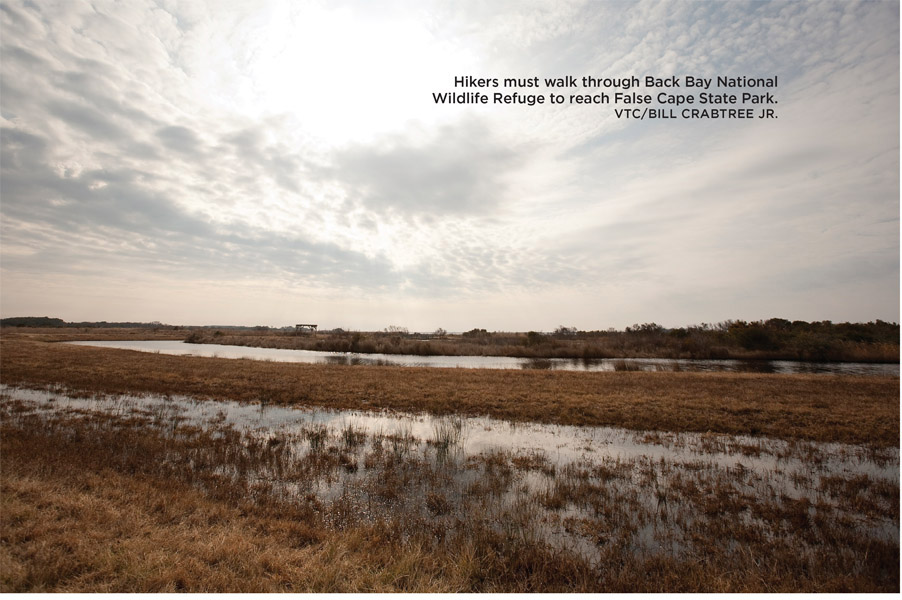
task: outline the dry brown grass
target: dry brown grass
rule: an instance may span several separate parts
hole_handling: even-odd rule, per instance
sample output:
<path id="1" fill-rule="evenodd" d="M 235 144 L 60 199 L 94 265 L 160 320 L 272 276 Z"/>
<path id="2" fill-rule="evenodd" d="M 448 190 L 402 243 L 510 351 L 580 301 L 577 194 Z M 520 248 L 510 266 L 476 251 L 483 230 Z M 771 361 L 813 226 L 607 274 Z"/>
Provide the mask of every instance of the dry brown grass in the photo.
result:
<path id="1" fill-rule="evenodd" d="M 889 447 L 899 445 L 899 379 L 894 377 L 747 374 L 521 371 L 315 365 L 161 355 L 130 351 L 48 343 L 6 335 L 0 342 L 0 380 L 9 385 L 45 386 L 62 385 L 78 392 L 183 394 L 197 397 L 349 409 L 388 409 L 439 414 L 481 414 L 503 419 L 577 425 L 614 426 L 638 430 L 685 431 L 762 435 L 788 439 L 843 442 Z"/>
<path id="2" fill-rule="evenodd" d="M 285 498 L 251 478 L 223 476 L 219 471 L 272 469 L 284 455 L 284 443 L 267 443 L 224 429 L 214 433 L 189 427 L 171 428 L 129 415 L 76 415 L 30 412 L 25 404 L 5 399 L 2 421 L 0 592 L 87 591 L 304 591 L 327 592 L 404 591 L 671 591 L 743 592 L 899 591 L 898 544 L 870 537 L 837 506 L 764 494 L 756 497 L 742 491 L 744 475 L 715 468 L 684 472 L 648 459 L 591 466 L 570 465 L 553 475 L 553 486 L 533 500 L 527 495 L 508 508 L 493 503 L 517 481 L 517 473 L 545 466 L 541 455 L 519 458 L 503 451 L 473 456 L 461 466 L 475 476 L 462 498 L 454 499 L 439 482 L 447 467 L 425 463 L 416 453 L 400 458 L 384 447 L 373 460 L 371 480 L 385 485 L 371 489 L 373 502 L 382 497 L 390 513 L 374 521 L 354 510 L 343 496 L 327 502 L 308 495 Z M 584 518 L 567 520 L 567 527 L 595 538 L 594 562 L 544 542 L 532 501 L 560 514 L 571 507 L 582 507 Z M 895 502 L 896 524 L 898 486 L 832 477 L 825 485 L 838 498 L 869 498 L 882 509 Z M 651 526 L 665 530 L 655 535 L 666 542 L 669 527 L 685 551 L 641 551 L 634 546 L 636 529 Z M 661 511 L 643 500 L 659 479 L 667 479 L 667 507 Z M 290 480 L 327 476 L 333 464 L 317 475 L 301 457 Z M 335 430 L 320 455 L 347 445 L 342 432 Z"/>
<path id="3" fill-rule="evenodd" d="M 9 338 L 26 339 L 36 341 L 96 341 L 100 340 L 109 341 L 161 340 L 184 340 L 190 331 L 182 328 L 164 327 L 156 329 L 151 328 L 99 327 L 10 327 L 0 327 L 0 337 Z"/>
<path id="4" fill-rule="evenodd" d="M 311 511 L 305 500 L 283 503 L 243 481 L 209 476 L 216 464 L 197 470 L 186 465 L 198 442 L 229 454 L 242 451 L 232 441 L 199 437 L 160 437 L 160 431 L 133 421 L 98 417 L 89 421 L 61 417 L 49 422 L 27 415 L 14 420 L 8 417 L 3 421 L 2 532 L 0 539 L 0 592 L 19 592 L 310 591 L 320 592 L 451 591 L 567 591 L 597 589 L 601 577 L 577 557 L 551 552 L 541 544 L 521 543 L 489 530 L 468 529 L 465 538 L 437 546 L 428 524 L 418 527 L 400 519 L 366 524 L 337 504 L 324 516 Z"/>
<path id="5" fill-rule="evenodd" d="M 447 482 L 454 467 L 437 460 L 460 435 L 453 418 L 439 424 L 422 446 L 405 431 L 387 432 L 376 442 L 348 424 L 332 432 L 312 426 L 297 435 L 310 454 L 297 458 L 287 437 L 251 439 L 232 430 L 202 431 L 147 414 L 41 418 L 4 399 L 0 444 L 0 592 L 359 592 L 415 591 L 750 592 L 899 591 L 899 543 L 867 535 L 860 523 L 899 520 L 898 484 L 864 475 L 810 476 L 812 499 L 756 492 L 753 471 L 686 468 L 643 458 L 557 467 L 542 451 L 485 453 L 461 462 L 468 482 L 461 491 Z M 337 408 L 386 409 L 441 414 L 482 414 L 512 420 L 659 430 L 650 438 L 667 438 L 674 431 L 756 434 L 788 439 L 858 443 L 896 449 L 899 443 L 899 378 L 748 374 L 517 371 L 314 365 L 175 356 L 48 343 L 48 332 L 29 336 L 5 334 L 0 342 L 0 382 L 31 387 L 64 387 L 76 393 L 151 393 Z M 306 485 L 347 472 L 364 474 L 363 496 L 388 509 L 375 518 L 362 516 L 345 496 L 329 501 L 309 493 L 288 497 L 279 492 L 279 480 Z M 595 542 L 593 561 L 545 543 L 535 509 Z M 513 506 L 498 508 L 498 499 L 516 489 L 526 474 L 548 477 L 548 488 L 526 493 Z M 684 551 L 636 551 L 636 534 L 641 527 L 655 527 L 656 544 L 671 537 Z M 743 441 L 722 450 L 755 457 L 762 447 Z M 128 333 L 112 331 L 106 339 L 139 339 Z M 254 472 L 266 472 L 274 479 L 253 482 Z M 99 339 L 95 330 L 71 335 Z"/>

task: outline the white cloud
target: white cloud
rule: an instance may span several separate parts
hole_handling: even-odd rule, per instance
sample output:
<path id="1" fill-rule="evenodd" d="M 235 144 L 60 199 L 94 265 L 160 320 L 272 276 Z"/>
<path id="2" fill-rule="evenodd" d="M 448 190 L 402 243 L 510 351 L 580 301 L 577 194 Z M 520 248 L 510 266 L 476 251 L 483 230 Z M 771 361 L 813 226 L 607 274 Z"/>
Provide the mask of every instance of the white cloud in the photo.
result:
<path id="1" fill-rule="evenodd" d="M 36 311 L 76 319 L 160 319 L 191 323 L 202 311 L 169 307 L 174 293 L 199 308 L 206 289 L 232 289 L 235 302 L 218 302 L 213 321 L 246 323 L 255 305 L 308 303 L 336 325 L 379 327 L 410 313 L 412 328 L 551 328 L 563 320 L 594 329 L 652 320 L 674 325 L 731 318 L 898 319 L 899 293 L 899 46 L 897 3 L 626 2 L 392 3 L 375 8 L 366 2 L 158 3 L 130 2 L 7 3 L 0 6 L 2 157 L 2 309 L 5 316 Z M 616 119 L 608 106 L 477 107 L 434 105 L 431 92 L 453 90 L 453 77 L 627 76 L 632 75 L 780 75 L 778 121 L 666 121 L 634 123 Z M 47 307 L 48 288 L 72 303 Z M 294 309 L 265 309 L 277 325 Z M 143 314 L 111 316 L 131 306 Z"/>

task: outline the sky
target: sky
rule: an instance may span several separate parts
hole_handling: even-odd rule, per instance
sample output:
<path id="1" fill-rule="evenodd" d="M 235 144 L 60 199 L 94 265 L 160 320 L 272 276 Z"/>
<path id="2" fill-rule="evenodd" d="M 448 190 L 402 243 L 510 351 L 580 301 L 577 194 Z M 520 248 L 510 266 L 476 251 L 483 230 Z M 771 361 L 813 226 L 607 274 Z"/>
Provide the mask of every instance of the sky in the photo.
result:
<path id="1" fill-rule="evenodd" d="M 0 22 L 0 316 L 50 316 L 72 321 L 158 321 L 175 325 L 287 325 L 316 322 L 321 328 L 502 331 L 551 330 L 560 325 L 589 330 L 652 322 L 671 327 L 736 319 L 899 321 L 899 2 L 492 1 L 153 1 L 1 0 Z M 454 89 L 455 77 L 568 77 L 777 77 L 775 119 L 622 119 L 611 105 L 436 104 L 433 93 L 500 90 Z"/>

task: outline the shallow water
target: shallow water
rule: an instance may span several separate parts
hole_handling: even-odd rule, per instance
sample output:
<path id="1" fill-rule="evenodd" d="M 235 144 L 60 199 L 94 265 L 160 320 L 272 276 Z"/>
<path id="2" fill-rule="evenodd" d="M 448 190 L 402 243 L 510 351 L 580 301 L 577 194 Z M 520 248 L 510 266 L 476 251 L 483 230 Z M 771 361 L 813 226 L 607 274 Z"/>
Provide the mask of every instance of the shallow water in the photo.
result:
<path id="1" fill-rule="evenodd" d="M 617 428 L 512 422 L 485 417 L 453 417 L 385 411 L 373 412 L 316 408 L 300 408 L 219 400 L 199 400 L 185 396 L 131 395 L 82 398 L 67 396 L 64 390 L 58 392 L 12 387 L 0 383 L 0 393 L 11 398 L 35 403 L 58 410 L 87 411 L 118 415 L 133 413 L 177 415 L 185 424 L 204 427 L 214 423 L 265 436 L 293 433 L 313 425 L 325 427 L 335 436 L 349 427 L 369 435 L 401 435 L 423 442 L 433 441 L 449 423 L 457 425 L 461 433 L 453 444 L 465 457 L 492 452 L 537 453 L 558 467 L 577 461 L 649 459 L 676 462 L 701 460 L 727 469 L 752 470 L 764 473 L 779 470 L 790 473 L 801 469 L 826 474 L 862 473 L 899 482 L 899 448 L 876 451 L 865 447 L 843 444 L 787 441 L 768 438 L 736 435 L 636 431 Z"/>
<path id="2" fill-rule="evenodd" d="M 526 536 L 597 561 L 607 540 L 619 539 L 629 553 L 695 553 L 692 532 L 733 520 L 771 536 L 777 535 L 803 547 L 807 528 L 797 531 L 763 516 L 801 504 L 830 540 L 842 533 L 899 545 L 898 510 L 899 448 L 875 450 L 866 447 L 711 434 L 633 431 L 607 427 L 583 427 L 510 422 L 487 418 L 298 408 L 155 395 L 72 397 L 64 389 L 34 390 L 0 385 L 0 401 L 21 403 L 48 418 L 59 415 L 85 419 L 100 413 L 128 420 L 136 417 L 165 436 L 178 436 L 192 426 L 222 436 L 238 431 L 238 443 L 247 448 L 247 460 L 214 462 L 216 475 L 247 483 L 289 503 L 308 502 L 311 495 L 324 504 L 323 519 L 336 527 L 406 515 L 442 532 L 476 520 L 506 536 Z M 850 502 L 848 494 L 831 492 L 831 485 L 863 480 L 867 483 Z M 722 498 L 748 505 L 734 514 L 723 515 Z M 726 548 L 741 542 L 722 539 Z"/>
<path id="3" fill-rule="evenodd" d="M 869 376 L 885 375 L 899 376 L 901 366 L 897 363 L 821 363 L 781 361 L 704 360 L 672 359 L 537 359 L 485 356 L 425 356 L 378 354 L 363 354 L 267 348 L 211 344 L 195 344 L 173 340 L 150 340 L 146 341 L 89 341 L 67 342 L 72 344 L 132 350 L 162 354 L 246 359 L 323 364 L 364 365 L 496 369 L 530 369 L 584 371 L 614 371 L 626 365 L 631 369 L 645 371 L 753 372 L 788 374 L 801 373 Z"/>

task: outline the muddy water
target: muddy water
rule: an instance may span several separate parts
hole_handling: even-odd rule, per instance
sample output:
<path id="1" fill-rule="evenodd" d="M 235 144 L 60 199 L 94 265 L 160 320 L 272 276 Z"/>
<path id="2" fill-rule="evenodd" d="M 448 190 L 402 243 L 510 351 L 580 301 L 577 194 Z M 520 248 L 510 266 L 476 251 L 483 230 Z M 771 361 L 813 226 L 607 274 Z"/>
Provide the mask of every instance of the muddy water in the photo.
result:
<path id="1" fill-rule="evenodd" d="M 152 352 L 164 354 L 263 360 L 323 364 L 412 366 L 424 367 L 504 369 L 532 369 L 586 371 L 613 371 L 625 367 L 633 370 L 656 371 L 740 372 L 838 374 L 866 376 L 886 375 L 899 376 L 900 364 L 838 363 L 820 363 L 785 361 L 694 360 L 682 359 L 533 359 L 509 357 L 475 356 L 427 356 L 347 353 L 248 347 L 210 344 L 194 344 L 170 340 L 148 341 L 93 341 L 67 342 L 74 344 Z"/>
<path id="2" fill-rule="evenodd" d="M 899 490 L 899 448 L 873 450 L 864 447 L 709 434 L 642 432 L 602 427 L 582 427 L 508 422 L 482 417 L 442 417 L 385 412 L 338 411 L 197 400 L 176 396 L 134 396 L 70 397 L 66 392 L 0 387 L 2 402 L 19 401 L 44 414 L 139 416 L 164 434 L 173 435 L 186 424 L 210 431 L 238 430 L 247 444 L 258 442 L 278 449 L 277 461 L 261 461 L 253 469 L 223 463 L 217 473 L 250 481 L 291 502 L 314 495 L 330 506 L 326 520 L 389 518 L 392 514 L 413 514 L 450 527 L 478 516 L 499 530 L 533 536 L 590 558 L 599 552 L 599 529 L 609 528 L 603 536 L 627 535 L 632 551 L 681 553 L 693 550 L 684 533 L 707 526 L 710 500 L 719 494 L 779 508 L 795 500 L 803 500 L 812 520 L 821 512 L 866 538 L 899 544 L 898 510 L 888 505 L 883 514 L 859 514 L 856 507 L 829 493 L 829 481 L 866 480 L 870 486 Z M 306 466 L 328 456 L 342 455 L 342 467 L 312 473 Z M 734 517 L 748 526 L 771 528 L 749 508 Z M 387 474 L 407 480 L 397 494 L 383 489 Z M 429 497 L 448 505 L 437 512 Z M 695 496 L 678 491 L 688 488 L 701 490 Z M 381 466 L 373 466 L 374 457 L 381 457 Z"/>

